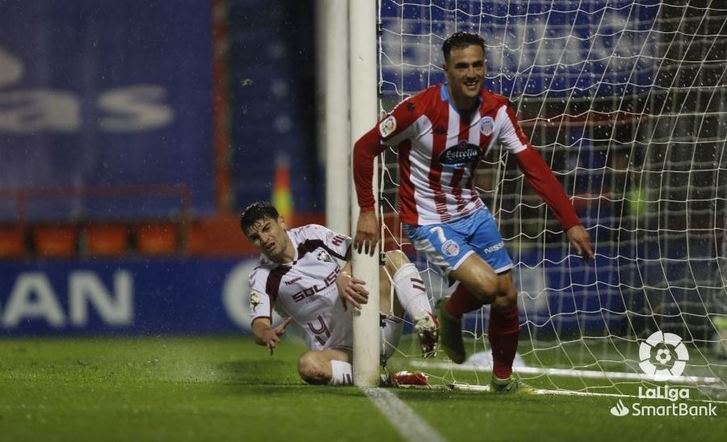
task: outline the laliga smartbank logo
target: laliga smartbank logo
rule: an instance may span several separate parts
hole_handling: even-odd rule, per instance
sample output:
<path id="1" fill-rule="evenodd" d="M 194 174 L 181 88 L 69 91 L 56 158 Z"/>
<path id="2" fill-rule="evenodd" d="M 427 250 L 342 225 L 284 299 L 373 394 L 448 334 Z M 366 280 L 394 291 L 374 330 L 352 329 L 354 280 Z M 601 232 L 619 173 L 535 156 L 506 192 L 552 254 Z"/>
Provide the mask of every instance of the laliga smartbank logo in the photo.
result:
<path id="1" fill-rule="evenodd" d="M 655 381 L 666 381 L 674 377 L 680 376 L 683 372 L 689 359 L 688 351 L 682 340 L 678 335 L 671 333 L 664 333 L 657 331 L 651 335 L 640 345 L 639 352 L 640 362 L 639 366 L 645 374 L 653 376 Z M 659 366 L 653 363 L 652 359 L 658 362 Z"/>
<path id="2" fill-rule="evenodd" d="M 686 388 L 675 388 L 665 384 L 664 386 L 652 388 L 638 387 L 638 399 L 657 399 L 668 400 L 670 404 L 650 405 L 637 402 L 628 407 L 620 398 L 617 404 L 610 408 L 610 414 L 619 417 L 630 415 L 635 416 L 716 416 L 716 404 L 700 405 L 693 405 L 677 401 L 690 399 L 690 390 Z M 666 381 L 681 376 L 689 359 L 688 351 L 681 338 L 676 334 L 657 331 L 648 337 L 640 346 L 639 350 L 640 368 L 646 374 L 653 377 L 654 381 Z"/>

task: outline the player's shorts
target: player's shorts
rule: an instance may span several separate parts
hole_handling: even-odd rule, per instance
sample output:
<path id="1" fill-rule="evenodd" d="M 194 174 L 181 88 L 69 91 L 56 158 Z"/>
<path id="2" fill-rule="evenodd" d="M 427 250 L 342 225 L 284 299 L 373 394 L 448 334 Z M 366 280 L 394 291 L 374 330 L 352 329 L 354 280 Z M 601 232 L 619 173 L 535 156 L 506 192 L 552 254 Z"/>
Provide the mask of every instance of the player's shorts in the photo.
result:
<path id="1" fill-rule="evenodd" d="M 417 250 L 424 253 L 429 262 L 439 267 L 445 276 L 459 267 L 470 254 L 476 253 L 491 266 L 496 273 L 502 273 L 512 268 L 513 264 L 498 230 L 495 221 L 485 206 L 466 217 L 448 223 L 434 224 L 421 226 L 404 224 L 404 229 Z"/>

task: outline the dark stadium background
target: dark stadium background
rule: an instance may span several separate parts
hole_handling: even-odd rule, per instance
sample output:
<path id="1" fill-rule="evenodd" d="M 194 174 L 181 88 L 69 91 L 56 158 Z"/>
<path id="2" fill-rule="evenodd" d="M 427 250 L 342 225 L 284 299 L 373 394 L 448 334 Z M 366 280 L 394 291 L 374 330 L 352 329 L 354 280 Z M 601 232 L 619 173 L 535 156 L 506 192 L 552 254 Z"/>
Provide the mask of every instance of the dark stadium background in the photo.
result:
<path id="1" fill-rule="evenodd" d="M 239 231 L 237 215 L 247 203 L 275 198 L 293 224 L 323 220 L 323 170 L 316 147 L 314 8 L 312 2 L 267 2 L 256 0 L 148 2 L 121 0 L 115 2 L 42 0 L 33 2 L 10 1 L 0 3 L 0 331 L 6 335 L 47 334 L 109 334 L 235 332 L 245 327 L 246 266 L 253 254 Z"/>

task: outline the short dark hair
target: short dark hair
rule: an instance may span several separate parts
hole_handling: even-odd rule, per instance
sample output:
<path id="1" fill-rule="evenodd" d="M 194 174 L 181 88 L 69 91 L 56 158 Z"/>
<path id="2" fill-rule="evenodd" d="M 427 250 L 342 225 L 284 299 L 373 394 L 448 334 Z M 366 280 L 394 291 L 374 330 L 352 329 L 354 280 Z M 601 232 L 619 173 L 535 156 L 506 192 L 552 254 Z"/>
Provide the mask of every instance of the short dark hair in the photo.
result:
<path id="1" fill-rule="evenodd" d="M 480 36 L 476 34 L 464 32 L 456 32 L 449 36 L 444 42 L 442 46 L 442 50 L 446 63 L 449 59 L 452 48 L 463 48 L 472 45 L 476 45 L 481 47 L 484 54 L 485 50 L 485 46 L 484 39 Z"/>
<path id="2" fill-rule="evenodd" d="M 280 216 L 276 208 L 270 203 L 262 201 L 258 201 L 247 206 L 242 212 L 240 216 L 240 227 L 243 233 L 247 236 L 247 231 L 252 225 L 261 220 L 267 218 L 275 220 Z"/>

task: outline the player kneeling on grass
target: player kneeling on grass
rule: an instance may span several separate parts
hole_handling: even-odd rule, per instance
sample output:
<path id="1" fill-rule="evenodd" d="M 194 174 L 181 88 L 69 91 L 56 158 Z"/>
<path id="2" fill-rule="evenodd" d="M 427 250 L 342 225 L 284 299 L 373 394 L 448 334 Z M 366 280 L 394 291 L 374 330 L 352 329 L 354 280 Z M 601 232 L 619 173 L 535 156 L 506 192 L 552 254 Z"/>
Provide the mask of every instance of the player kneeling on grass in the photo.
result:
<path id="1" fill-rule="evenodd" d="M 302 379 L 311 384 L 347 385 L 352 383 L 352 311 L 367 302 L 369 294 L 361 280 L 350 275 L 351 238 L 334 232 L 323 226 L 313 224 L 287 230 L 285 222 L 272 205 L 259 201 L 247 207 L 241 215 L 240 224 L 243 233 L 261 252 L 260 264 L 252 271 L 249 278 L 251 290 L 250 301 L 252 329 L 257 344 L 267 346 L 272 353 L 289 323 L 294 320 L 306 333 L 306 341 L 310 350 L 299 357 L 298 371 Z M 395 289 L 394 312 L 383 314 L 384 360 L 389 357 L 397 345 L 401 334 L 403 310 L 413 318 L 424 357 L 435 355 L 438 332 L 438 327 L 417 269 L 401 251 L 387 252 L 385 266 L 380 273 L 381 306 L 389 305 L 390 282 L 386 273 L 392 274 Z M 273 328 L 271 321 L 273 308 L 288 318 L 279 325 Z M 347 261 L 343 269 L 337 260 Z"/>

